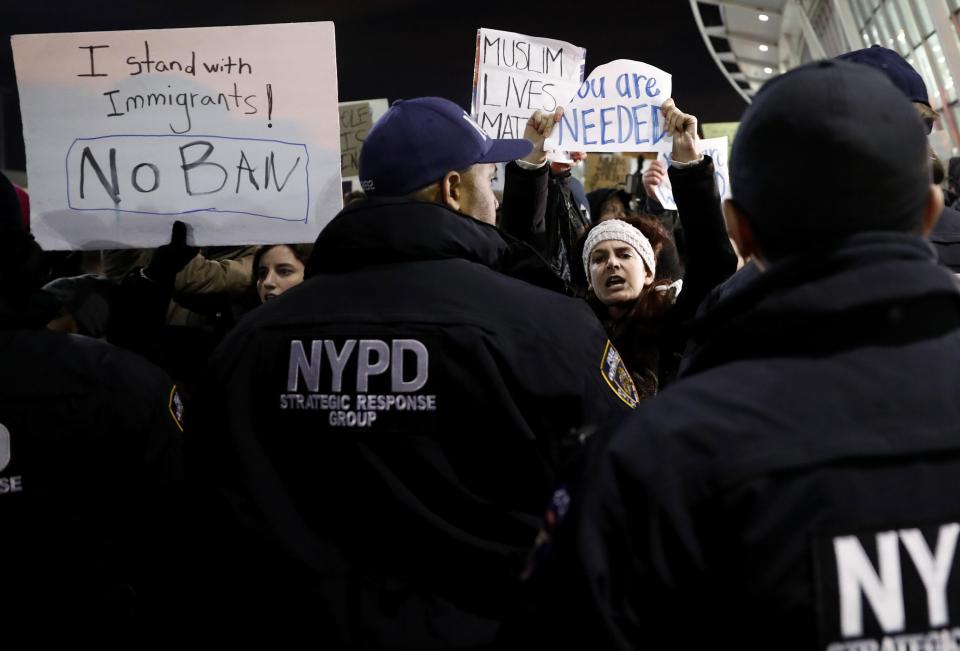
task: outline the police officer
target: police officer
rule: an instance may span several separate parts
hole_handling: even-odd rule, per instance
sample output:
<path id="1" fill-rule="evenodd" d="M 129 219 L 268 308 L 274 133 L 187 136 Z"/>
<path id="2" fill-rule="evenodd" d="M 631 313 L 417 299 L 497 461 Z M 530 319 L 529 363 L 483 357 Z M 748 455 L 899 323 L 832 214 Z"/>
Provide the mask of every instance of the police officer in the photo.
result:
<path id="1" fill-rule="evenodd" d="M 955 480 L 960 469 L 960 291 L 925 239 L 942 208 L 942 192 L 931 183 L 924 126 L 909 102 L 881 73 L 859 64 L 822 60 L 768 81 L 745 113 L 732 150 L 732 199 L 724 203 L 729 229 L 742 253 L 753 255 L 763 273 L 715 306 L 700 325 L 701 344 L 684 378 L 638 410 L 618 432 L 595 443 L 587 475 L 558 534 L 552 558 L 541 566 L 530 584 L 541 590 L 542 618 L 528 628 L 534 636 L 559 638 L 565 648 L 663 648 L 818 649 L 953 648 L 960 612 L 960 577 L 956 570 L 960 504 Z M 827 165 L 830 173 L 817 175 L 817 197 L 802 201 L 809 178 L 800 173 Z"/>
<path id="2" fill-rule="evenodd" d="M 0 619 L 5 634 L 16 639 L 27 633 L 35 641 L 69 634 L 73 640 L 122 640 L 135 644 L 147 630 L 153 640 L 160 625 L 169 626 L 178 607 L 183 555 L 181 521 L 183 501 L 182 406 L 178 393 L 165 374 L 137 356 L 94 339 L 43 329 L 58 307 L 54 298 L 38 290 L 45 279 L 42 251 L 30 235 L 21 231 L 19 213 L 7 202 L 9 181 L 0 175 L 0 524 Z"/>
<path id="3" fill-rule="evenodd" d="M 197 451 L 198 476 L 207 484 L 219 565 L 223 611 L 286 633 L 296 630 L 333 648 L 473 648 L 493 641 L 502 618 L 513 609 L 519 576 L 562 464 L 592 427 L 635 406 L 638 397 L 619 356 L 584 303 L 500 273 L 510 246 L 495 226 L 496 201 L 491 186 L 495 162 L 519 159 L 532 148 L 526 140 L 491 140 L 463 110 L 445 99 L 422 98 L 396 102 L 369 132 L 360 157 L 360 178 L 369 198 L 351 203 L 319 234 L 310 265 L 314 276 L 253 313 L 225 340 L 212 361 Z"/>

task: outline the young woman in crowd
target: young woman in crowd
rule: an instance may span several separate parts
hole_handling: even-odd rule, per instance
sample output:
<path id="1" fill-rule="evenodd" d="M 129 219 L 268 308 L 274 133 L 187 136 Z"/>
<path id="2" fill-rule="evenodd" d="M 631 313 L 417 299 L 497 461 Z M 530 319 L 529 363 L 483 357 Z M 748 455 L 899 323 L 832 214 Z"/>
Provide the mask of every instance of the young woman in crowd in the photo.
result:
<path id="1" fill-rule="evenodd" d="M 260 302 L 264 303 L 279 296 L 287 290 L 303 282 L 306 265 L 312 250 L 312 245 L 302 244 L 275 244 L 260 246 L 254 254 L 253 265 L 255 290 Z"/>
<path id="2" fill-rule="evenodd" d="M 687 252 L 682 282 L 678 264 L 670 263 L 673 248 L 666 230 L 655 219 L 636 216 L 602 221 L 591 226 L 584 236 L 582 260 L 589 287 L 587 299 L 603 323 L 632 376 L 641 398 L 652 396 L 675 377 L 686 341 L 681 324 L 693 317 L 699 304 L 709 291 L 736 270 L 737 262 L 725 229 L 712 159 L 697 152 L 697 122 L 694 116 L 680 112 L 670 99 L 662 107 L 666 131 L 673 137 L 672 163 L 670 173 L 675 198 L 687 242 Z"/>

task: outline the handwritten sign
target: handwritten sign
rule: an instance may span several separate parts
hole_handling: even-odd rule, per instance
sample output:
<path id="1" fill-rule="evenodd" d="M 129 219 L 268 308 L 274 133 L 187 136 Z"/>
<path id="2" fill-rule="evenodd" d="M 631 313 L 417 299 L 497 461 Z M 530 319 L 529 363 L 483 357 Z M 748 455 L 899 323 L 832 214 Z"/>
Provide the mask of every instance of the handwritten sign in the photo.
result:
<path id="1" fill-rule="evenodd" d="M 359 183 L 358 174 L 359 156 L 364 141 L 372 126 L 389 108 L 386 98 L 352 102 L 343 102 L 339 103 L 340 126 L 341 175 L 345 181 L 349 178 L 356 178 Z"/>
<path id="2" fill-rule="evenodd" d="M 722 137 L 726 137 L 728 144 L 732 146 L 739 126 L 739 122 L 718 122 L 714 123 L 700 123 L 704 138 L 709 139 Z"/>
<path id="3" fill-rule="evenodd" d="M 341 177 L 357 176 L 359 155 L 363 142 L 373 124 L 372 111 L 369 103 L 362 102 L 358 103 L 339 104 L 340 134 Z"/>
<path id="4" fill-rule="evenodd" d="M 714 163 L 716 180 L 719 194 L 722 199 L 729 198 L 731 194 L 730 189 L 728 165 L 728 139 L 723 137 L 700 140 L 698 148 L 701 153 L 711 157 Z M 677 206 L 673 196 L 672 185 L 667 174 L 661 184 L 657 186 L 656 193 L 658 200 L 665 209 L 676 210 Z M 668 168 L 670 161 L 670 152 L 661 152 L 658 157 Z"/>
<path id="5" fill-rule="evenodd" d="M 192 224 L 193 245 L 209 245 L 313 241 L 321 228 L 341 207 L 334 28 L 331 22 L 230 27 L 27 35 L 12 37 L 28 158 L 33 232 L 45 249 L 86 249 L 155 246 L 169 241 L 171 222 L 177 218 Z"/>
<path id="6" fill-rule="evenodd" d="M 522 138 L 527 119 L 538 109 L 553 112 L 558 105 L 566 105 L 575 94 L 583 78 L 586 49 L 561 41 L 482 28 L 477 35 L 471 114 L 491 138 Z"/>
<path id="7" fill-rule="evenodd" d="M 343 102 L 339 103 L 340 121 L 340 139 L 341 171 L 342 181 L 352 187 L 359 187 L 359 158 L 363 143 L 372 126 L 389 108 L 388 102 L 386 98 L 349 102 Z"/>
<path id="8" fill-rule="evenodd" d="M 672 93 L 672 78 L 670 74 L 644 63 L 627 60 L 617 60 L 596 68 L 583 83 L 568 106 L 553 135 L 545 142 L 545 149 L 557 149 L 569 151 L 605 152 L 647 151 L 669 151 L 672 141 L 663 130 L 660 106 Z"/>
<path id="9" fill-rule="evenodd" d="M 584 186 L 587 191 L 605 188 L 616 188 L 621 189 L 625 187 L 626 181 L 631 169 L 631 160 L 623 155 L 611 154 L 602 154 L 594 156 L 589 156 L 585 159 Z"/>

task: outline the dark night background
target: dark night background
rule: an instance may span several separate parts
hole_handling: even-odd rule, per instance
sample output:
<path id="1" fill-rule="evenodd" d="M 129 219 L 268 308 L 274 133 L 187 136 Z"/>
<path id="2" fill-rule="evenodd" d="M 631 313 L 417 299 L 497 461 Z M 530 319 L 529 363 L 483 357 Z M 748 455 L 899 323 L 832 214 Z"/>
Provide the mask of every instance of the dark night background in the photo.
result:
<path id="1" fill-rule="evenodd" d="M 640 60 L 672 73 L 674 94 L 679 106 L 704 122 L 737 121 L 746 104 L 727 82 L 708 53 L 686 0 L 637 0 L 619 3 L 555 0 L 546 4 L 498 1 L 449 3 L 421 0 L 361 0 L 334 2 L 319 0 L 282 0 L 215 2 L 196 0 L 158 0 L 153 2 L 109 0 L 0 0 L 0 29 L 0 92 L 3 128 L 0 138 L 0 167 L 25 170 L 16 83 L 9 38 L 11 34 L 230 25 L 331 20 L 335 23 L 340 101 L 385 97 L 393 99 L 429 95 L 446 96 L 469 110 L 476 30 L 485 27 L 568 41 L 587 49 L 587 74 L 598 65 L 620 58 Z M 303 67 L 309 75 L 309 62 Z"/>

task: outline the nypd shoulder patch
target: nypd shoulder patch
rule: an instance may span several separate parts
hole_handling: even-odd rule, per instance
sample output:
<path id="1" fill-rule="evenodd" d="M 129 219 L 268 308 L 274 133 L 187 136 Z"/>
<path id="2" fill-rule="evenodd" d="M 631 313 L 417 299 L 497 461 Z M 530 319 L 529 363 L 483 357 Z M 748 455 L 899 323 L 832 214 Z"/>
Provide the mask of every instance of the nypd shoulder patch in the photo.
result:
<path id="1" fill-rule="evenodd" d="M 184 430 L 184 405 L 175 385 L 171 389 L 168 402 L 168 410 L 172 418 L 182 433 Z"/>
<path id="2" fill-rule="evenodd" d="M 624 363 L 619 353 L 609 340 L 606 344 L 601 362 L 601 374 L 606 383 L 617 396 L 621 400 L 631 408 L 635 408 L 639 401 L 639 394 L 631 376 Z"/>

